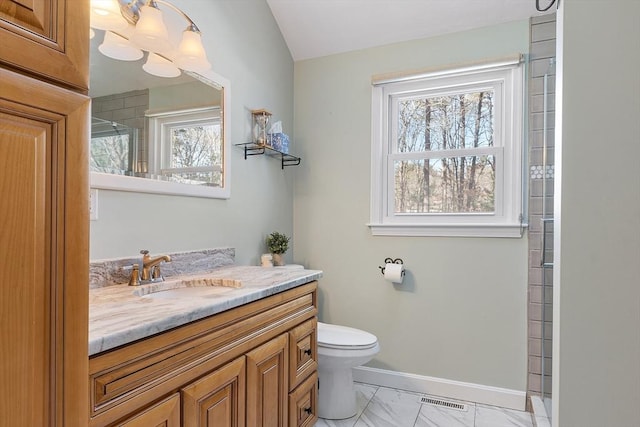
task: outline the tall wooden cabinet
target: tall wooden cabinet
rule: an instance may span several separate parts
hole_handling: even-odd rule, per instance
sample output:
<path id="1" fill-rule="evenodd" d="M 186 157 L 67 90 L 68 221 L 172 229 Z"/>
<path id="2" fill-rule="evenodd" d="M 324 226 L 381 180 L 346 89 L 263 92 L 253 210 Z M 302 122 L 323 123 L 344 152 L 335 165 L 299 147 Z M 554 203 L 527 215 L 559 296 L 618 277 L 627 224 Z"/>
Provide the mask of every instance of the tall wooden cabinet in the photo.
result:
<path id="1" fill-rule="evenodd" d="M 82 426 L 88 423 L 87 381 L 88 243 L 88 184 L 87 157 L 89 100 L 86 95 L 88 83 L 88 2 L 71 0 L 2 0 L 0 4 L 0 346 L 0 426 Z"/>

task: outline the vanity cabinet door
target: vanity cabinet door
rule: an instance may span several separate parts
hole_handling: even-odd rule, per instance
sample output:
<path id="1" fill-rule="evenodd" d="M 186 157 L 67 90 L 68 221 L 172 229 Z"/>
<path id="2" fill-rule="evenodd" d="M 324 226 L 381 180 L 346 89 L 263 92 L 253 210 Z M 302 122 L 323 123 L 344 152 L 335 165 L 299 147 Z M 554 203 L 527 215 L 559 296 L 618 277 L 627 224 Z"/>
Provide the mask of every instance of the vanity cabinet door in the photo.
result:
<path id="1" fill-rule="evenodd" d="M 82 92 L 87 92 L 89 77 L 89 1 L 67 0 L 2 0 L 0 6 L 0 64 L 19 70 Z"/>
<path id="2" fill-rule="evenodd" d="M 288 334 L 285 333 L 258 347 L 247 354 L 247 425 L 253 427 L 286 427 L 288 415 L 287 411 L 288 389 Z"/>
<path id="3" fill-rule="evenodd" d="M 182 389 L 183 427 L 245 427 L 245 360 L 244 356 L 237 359 L 186 387 Z"/>
<path id="4" fill-rule="evenodd" d="M 150 427 L 154 426 L 171 427 L 180 427 L 180 395 L 176 393 L 143 411 L 121 423 L 115 424 L 119 427 Z"/>
<path id="5" fill-rule="evenodd" d="M 87 347 L 88 331 L 88 184 L 86 143 L 88 132 L 89 98 L 0 68 L 0 215 L 0 366 L 0 426 L 86 426 L 88 414 L 87 384 L 88 360 Z"/>

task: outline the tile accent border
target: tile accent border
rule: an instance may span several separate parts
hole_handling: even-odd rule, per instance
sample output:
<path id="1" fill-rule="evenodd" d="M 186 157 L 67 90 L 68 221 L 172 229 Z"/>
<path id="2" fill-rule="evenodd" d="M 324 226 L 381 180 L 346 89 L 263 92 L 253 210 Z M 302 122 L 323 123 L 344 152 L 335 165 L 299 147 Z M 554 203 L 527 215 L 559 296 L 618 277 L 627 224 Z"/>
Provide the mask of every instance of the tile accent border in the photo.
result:
<path id="1" fill-rule="evenodd" d="M 527 392 L 496 387 L 432 377 L 362 366 L 353 368 L 353 376 L 355 381 L 376 385 L 449 398 L 518 410 L 525 411 L 526 397 Z"/>
<path id="2" fill-rule="evenodd" d="M 205 273 L 219 267 L 233 265 L 235 261 L 235 248 L 216 248 L 193 251 L 170 253 L 152 253 L 151 256 L 166 255 L 171 255 L 171 262 L 162 264 L 162 273 L 165 278 L 179 275 Z M 141 257 L 132 257 L 91 261 L 89 287 L 91 289 L 120 284 L 128 282 L 131 272 L 126 268 L 141 261 Z"/>
<path id="3" fill-rule="evenodd" d="M 530 179 L 554 179 L 554 165 L 545 165 L 547 166 L 539 165 L 530 165 Z"/>

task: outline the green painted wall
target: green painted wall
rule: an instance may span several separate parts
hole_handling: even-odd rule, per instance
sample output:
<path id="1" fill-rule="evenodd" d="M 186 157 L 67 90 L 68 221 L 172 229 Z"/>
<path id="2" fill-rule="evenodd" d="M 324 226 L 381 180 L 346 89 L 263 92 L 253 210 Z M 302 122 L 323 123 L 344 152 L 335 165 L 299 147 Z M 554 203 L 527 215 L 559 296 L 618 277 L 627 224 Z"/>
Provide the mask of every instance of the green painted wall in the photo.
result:
<path id="1" fill-rule="evenodd" d="M 320 282 L 320 318 L 324 321 L 366 329 L 378 336 L 382 350 L 369 366 L 391 370 L 526 391 L 526 366 L 527 239 L 473 238 L 373 237 L 368 228 L 370 203 L 371 77 L 378 74 L 452 65 L 502 57 L 529 51 L 529 21 L 520 21 L 482 29 L 297 62 L 295 66 L 295 143 L 304 160 L 304 166 L 296 171 L 294 206 L 294 239 L 295 259 L 311 267 L 324 269 L 325 276 Z M 408 272 L 404 284 L 396 286 L 383 280 L 378 268 L 386 257 L 403 258 Z"/>

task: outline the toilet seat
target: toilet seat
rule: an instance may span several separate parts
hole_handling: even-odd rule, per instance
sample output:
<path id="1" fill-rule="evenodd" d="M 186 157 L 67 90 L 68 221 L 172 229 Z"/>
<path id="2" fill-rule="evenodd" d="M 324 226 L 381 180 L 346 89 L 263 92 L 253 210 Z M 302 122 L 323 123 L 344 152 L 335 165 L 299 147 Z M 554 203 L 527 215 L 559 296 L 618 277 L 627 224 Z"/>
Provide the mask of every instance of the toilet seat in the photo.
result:
<path id="1" fill-rule="evenodd" d="M 337 349 L 345 349 L 362 350 L 374 348 L 378 345 L 376 336 L 370 333 L 357 329 L 349 327 L 318 322 L 318 347 Z"/>

